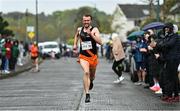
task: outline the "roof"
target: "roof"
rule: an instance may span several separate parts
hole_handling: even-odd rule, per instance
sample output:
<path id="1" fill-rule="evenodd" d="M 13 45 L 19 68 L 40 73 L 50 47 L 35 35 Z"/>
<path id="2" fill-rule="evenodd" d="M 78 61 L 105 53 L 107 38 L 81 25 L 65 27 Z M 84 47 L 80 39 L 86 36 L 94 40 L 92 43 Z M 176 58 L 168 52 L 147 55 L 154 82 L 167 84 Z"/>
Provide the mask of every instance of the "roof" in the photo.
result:
<path id="1" fill-rule="evenodd" d="M 148 5 L 144 5 L 130 4 L 119 4 L 119 6 L 127 18 L 131 19 L 135 19 L 138 18 L 136 19 L 143 18 L 149 15 L 149 6 Z"/>

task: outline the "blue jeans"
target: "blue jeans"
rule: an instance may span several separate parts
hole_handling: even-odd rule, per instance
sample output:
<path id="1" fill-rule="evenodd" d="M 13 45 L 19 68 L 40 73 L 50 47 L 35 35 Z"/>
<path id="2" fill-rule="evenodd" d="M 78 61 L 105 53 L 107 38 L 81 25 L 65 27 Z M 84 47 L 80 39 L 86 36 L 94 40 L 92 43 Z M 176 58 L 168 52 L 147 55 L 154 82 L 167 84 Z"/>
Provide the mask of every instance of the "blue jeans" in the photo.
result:
<path id="1" fill-rule="evenodd" d="M 6 58 L 5 63 L 5 70 L 9 70 L 9 60 L 10 59 Z"/>

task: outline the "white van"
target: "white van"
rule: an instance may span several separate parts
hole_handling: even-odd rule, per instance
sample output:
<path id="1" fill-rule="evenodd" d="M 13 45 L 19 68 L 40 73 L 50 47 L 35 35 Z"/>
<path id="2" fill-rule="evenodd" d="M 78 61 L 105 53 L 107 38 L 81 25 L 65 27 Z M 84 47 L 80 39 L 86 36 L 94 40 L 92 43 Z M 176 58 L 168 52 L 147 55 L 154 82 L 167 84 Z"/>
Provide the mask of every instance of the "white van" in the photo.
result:
<path id="1" fill-rule="evenodd" d="M 59 59 L 60 57 L 60 51 L 59 44 L 57 42 L 53 41 L 50 41 L 46 42 L 38 43 L 39 51 L 41 55 L 43 58 L 50 57 L 51 57 L 52 51 L 54 53 L 56 58 Z"/>

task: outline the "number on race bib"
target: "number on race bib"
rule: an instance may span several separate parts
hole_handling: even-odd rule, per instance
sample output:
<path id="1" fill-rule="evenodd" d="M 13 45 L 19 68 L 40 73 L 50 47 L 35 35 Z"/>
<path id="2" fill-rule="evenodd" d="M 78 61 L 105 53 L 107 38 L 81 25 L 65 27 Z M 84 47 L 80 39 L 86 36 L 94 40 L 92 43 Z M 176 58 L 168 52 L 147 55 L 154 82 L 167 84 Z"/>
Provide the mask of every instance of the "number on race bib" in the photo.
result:
<path id="1" fill-rule="evenodd" d="M 85 41 L 81 43 L 82 49 L 83 50 L 87 50 L 92 49 L 92 45 L 91 41 Z"/>

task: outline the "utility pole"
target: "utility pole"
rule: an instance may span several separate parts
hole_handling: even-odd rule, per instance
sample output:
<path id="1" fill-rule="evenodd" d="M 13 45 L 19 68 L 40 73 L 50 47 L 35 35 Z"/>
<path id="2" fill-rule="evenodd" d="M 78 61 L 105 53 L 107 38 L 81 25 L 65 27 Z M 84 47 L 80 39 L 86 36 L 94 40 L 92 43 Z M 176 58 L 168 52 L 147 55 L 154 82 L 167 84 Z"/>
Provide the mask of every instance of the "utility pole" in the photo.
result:
<path id="1" fill-rule="evenodd" d="M 158 23 L 160 20 L 160 2 L 161 1 L 157 0 L 157 4 L 156 17 Z"/>
<path id="2" fill-rule="evenodd" d="M 39 38 L 38 35 L 39 37 L 38 32 L 38 0 L 36 0 L 36 39 L 37 45 L 39 41 Z"/>
<path id="3" fill-rule="evenodd" d="M 26 14 L 25 12 L 26 20 L 26 33 L 25 42 L 27 42 L 28 36 L 27 32 L 28 20 L 28 9 L 26 9 Z"/>

